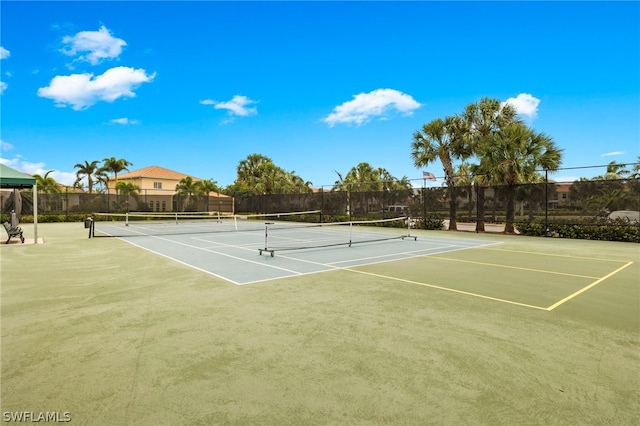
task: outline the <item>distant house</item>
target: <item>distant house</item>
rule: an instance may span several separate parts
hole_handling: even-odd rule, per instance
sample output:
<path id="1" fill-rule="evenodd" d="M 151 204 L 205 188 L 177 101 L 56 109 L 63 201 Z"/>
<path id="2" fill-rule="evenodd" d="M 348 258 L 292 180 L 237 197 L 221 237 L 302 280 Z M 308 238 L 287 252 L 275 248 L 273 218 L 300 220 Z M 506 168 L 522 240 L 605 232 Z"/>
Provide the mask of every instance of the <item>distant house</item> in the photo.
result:
<path id="1" fill-rule="evenodd" d="M 548 206 L 553 209 L 565 207 L 575 207 L 575 201 L 570 198 L 569 194 L 572 183 L 554 183 L 555 191 L 551 195 L 551 200 L 549 200 Z"/>
<path id="2" fill-rule="evenodd" d="M 130 182 L 140 188 L 136 202 L 138 210 L 161 212 L 168 211 L 183 211 L 185 207 L 185 198 L 176 194 L 176 187 L 180 181 L 190 175 L 157 166 L 151 166 L 117 175 L 117 181 Z M 198 211 L 218 211 L 230 213 L 234 211 L 233 197 L 222 194 L 211 192 L 208 197 L 201 197 L 197 203 Z M 116 194 L 116 176 L 110 176 L 107 187 L 109 194 Z M 115 197 L 110 201 L 114 208 L 119 201 Z M 191 176 L 194 182 L 202 181 L 203 179 Z"/>

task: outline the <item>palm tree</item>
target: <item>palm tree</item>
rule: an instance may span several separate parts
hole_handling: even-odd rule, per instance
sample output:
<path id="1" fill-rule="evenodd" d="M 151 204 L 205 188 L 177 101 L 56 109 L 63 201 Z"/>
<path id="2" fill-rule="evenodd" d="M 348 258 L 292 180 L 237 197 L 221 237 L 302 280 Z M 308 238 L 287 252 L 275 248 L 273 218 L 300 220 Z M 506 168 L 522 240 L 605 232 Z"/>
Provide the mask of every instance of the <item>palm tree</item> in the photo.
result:
<path id="1" fill-rule="evenodd" d="M 599 176 L 594 179 L 611 180 L 621 180 L 625 178 L 630 175 L 630 171 L 625 168 L 626 164 L 620 164 L 615 161 L 611 161 L 607 166 L 606 171 L 604 176 Z"/>
<path id="2" fill-rule="evenodd" d="M 356 166 L 351 168 L 351 170 L 345 175 L 345 181 L 350 187 L 351 191 L 357 192 L 370 191 L 375 191 L 380 190 L 382 186 L 382 182 L 380 178 L 380 169 L 376 169 L 366 162 L 361 162 Z"/>
<path id="3" fill-rule="evenodd" d="M 254 178 L 260 177 L 260 167 L 266 163 L 273 163 L 270 158 L 260 154 L 255 153 L 247 156 L 245 160 L 241 160 L 237 168 L 237 179 L 242 181 L 249 182 Z"/>
<path id="4" fill-rule="evenodd" d="M 116 190 L 119 195 L 120 196 L 124 197 L 126 205 L 126 210 L 129 211 L 129 196 L 132 196 L 138 204 L 138 195 L 141 188 L 133 183 L 132 182 L 120 181 L 121 182 L 116 182 L 115 187 Z"/>
<path id="5" fill-rule="evenodd" d="M 311 193 L 312 189 L 311 187 L 312 183 L 310 181 L 306 181 L 301 177 L 295 174 L 295 170 L 290 172 L 286 172 L 284 176 L 283 175 L 285 193 L 297 194 L 306 193 Z"/>
<path id="6" fill-rule="evenodd" d="M 53 172 L 53 170 L 49 170 L 42 176 L 38 174 L 34 174 L 33 176 L 36 180 L 37 187 L 40 192 L 49 193 L 56 193 L 60 192 L 58 185 L 54 178 L 48 175 Z"/>
<path id="7" fill-rule="evenodd" d="M 113 157 L 103 159 L 103 166 L 101 167 L 101 171 L 114 173 L 114 179 L 117 183 L 117 176 L 119 172 L 126 170 L 128 171 L 128 167 L 133 165 L 132 163 L 124 159 L 117 159 Z"/>
<path id="8" fill-rule="evenodd" d="M 31 175 L 36 179 L 36 184 L 39 192 L 45 193 L 47 194 L 51 193 L 56 194 L 60 192 L 60 188 L 54 178 L 48 175 L 54 171 L 49 169 L 43 176 L 39 174 L 35 174 Z M 41 208 L 47 204 L 47 200 L 43 197 L 39 203 Z M 54 200 L 49 200 L 50 206 Z"/>
<path id="9" fill-rule="evenodd" d="M 95 179 L 95 183 L 100 184 L 102 188 L 98 191 L 101 193 L 108 193 L 109 187 L 108 189 L 109 177 L 107 171 L 103 168 L 98 168 L 94 174 Z"/>
<path id="10" fill-rule="evenodd" d="M 548 197 L 556 193 L 557 189 L 553 180 L 546 180 L 544 175 L 535 171 L 534 173 L 527 182 L 516 189 L 516 200 L 520 202 L 523 208 L 525 202 L 528 206 L 528 218 L 531 222 L 534 218 L 534 211 L 540 209 L 545 203 Z"/>
<path id="11" fill-rule="evenodd" d="M 197 182 L 194 182 L 192 177 L 188 176 L 180 180 L 176 187 L 176 191 L 178 195 L 187 197 L 184 206 L 187 206 L 182 209 L 185 210 L 191 208 L 191 197 L 198 193 L 198 187 Z"/>
<path id="12" fill-rule="evenodd" d="M 480 101 L 467 105 L 461 117 L 465 124 L 465 133 L 463 137 L 465 143 L 462 147 L 465 155 L 477 155 L 483 145 L 491 145 L 497 133 L 507 125 L 516 122 L 520 122 L 515 109 L 509 104 L 504 104 L 497 99 L 484 97 Z M 472 172 L 476 175 L 475 182 L 477 186 L 477 212 L 476 232 L 484 232 L 484 215 L 485 185 L 492 184 L 485 173 L 486 168 L 482 156 L 479 157 L 480 163 L 471 167 Z"/>
<path id="13" fill-rule="evenodd" d="M 215 181 L 211 180 L 203 180 L 195 183 L 194 185 L 196 190 L 196 194 L 201 195 L 205 201 L 205 210 L 208 211 L 209 203 L 209 193 L 214 192 L 220 193 L 220 189 Z"/>
<path id="14" fill-rule="evenodd" d="M 77 168 L 76 177 L 77 177 L 76 182 L 74 185 L 75 187 L 81 181 L 83 177 L 87 177 L 87 184 L 88 192 L 91 194 L 93 190 L 93 185 L 94 181 L 93 178 L 98 168 L 98 161 L 89 162 L 85 160 L 84 164 L 80 163 L 74 165 L 74 168 Z"/>
<path id="15" fill-rule="evenodd" d="M 458 116 L 449 116 L 443 120 L 438 118 L 424 125 L 421 131 L 416 131 L 413 136 L 412 155 L 415 167 L 422 168 L 439 159 L 443 167 L 449 198 L 449 230 L 457 230 L 455 188 L 456 190 L 455 172 L 452 160 L 466 157 L 468 149 L 465 144 L 464 122 Z"/>
<path id="16" fill-rule="evenodd" d="M 506 185 L 506 218 L 505 233 L 514 233 L 513 225 L 515 213 L 515 188 L 518 183 L 528 182 L 535 174 L 538 168 L 551 171 L 556 171 L 560 167 L 562 150 L 557 148 L 552 138 L 544 133 L 537 133 L 522 123 L 517 122 L 509 124 L 496 133 L 491 144 L 481 144 L 477 153 L 484 161 L 489 179 L 493 182 L 499 182 Z"/>

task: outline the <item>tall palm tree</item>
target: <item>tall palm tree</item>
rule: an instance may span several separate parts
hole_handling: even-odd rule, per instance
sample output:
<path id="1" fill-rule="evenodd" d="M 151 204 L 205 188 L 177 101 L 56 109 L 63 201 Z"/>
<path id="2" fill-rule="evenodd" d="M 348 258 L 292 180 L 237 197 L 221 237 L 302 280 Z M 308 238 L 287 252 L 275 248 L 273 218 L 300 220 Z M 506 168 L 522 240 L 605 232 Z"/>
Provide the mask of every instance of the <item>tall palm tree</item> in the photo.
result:
<path id="1" fill-rule="evenodd" d="M 416 131 L 413 136 L 412 149 L 411 155 L 417 168 L 425 167 L 438 159 L 442 164 L 449 196 L 449 230 L 457 230 L 455 189 L 456 191 L 455 172 L 453 164 L 454 159 L 462 159 L 466 157 L 468 149 L 465 144 L 464 135 L 464 121 L 458 116 L 449 116 L 444 119 L 438 118 L 424 125 L 421 131 Z"/>
<path id="2" fill-rule="evenodd" d="M 252 177 L 260 177 L 260 167 L 266 163 L 273 163 L 270 158 L 260 154 L 255 153 L 248 155 L 246 159 L 241 161 L 240 162 L 237 168 L 237 179 L 247 182 L 251 181 Z"/>
<path id="3" fill-rule="evenodd" d="M 611 161 L 607 166 L 606 171 L 604 176 L 599 176 L 594 179 L 611 180 L 619 180 L 624 179 L 632 173 L 627 169 L 625 164 L 620 164 L 615 161 Z"/>
<path id="4" fill-rule="evenodd" d="M 114 179 L 117 183 L 117 176 L 119 172 L 126 170 L 128 171 L 128 167 L 133 165 L 132 163 L 124 159 L 117 159 L 114 157 L 110 157 L 103 160 L 103 166 L 101 167 L 101 171 L 110 172 L 114 173 Z"/>
<path id="5" fill-rule="evenodd" d="M 509 104 L 504 104 L 496 98 L 483 97 L 480 101 L 466 105 L 461 117 L 465 124 L 464 144 L 462 147 L 466 155 L 477 155 L 483 145 L 491 145 L 497 133 L 507 125 L 516 122 L 521 122 L 514 107 Z M 476 176 L 475 181 L 477 188 L 477 214 L 476 231 L 480 232 L 484 231 L 484 215 L 485 185 L 492 184 L 485 173 L 486 166 L 483 162 L 483 157 L 479 156 L 479 164 L 473 165 L 471 168 Z"/>
<path id="6" fill-rule="evenodd" d="M 75 164 L 73 167 L 79 169 L 76 173 L 76 180 L 75 187 L 81 181 L 84 176 L 87 180 L 87 184 L 88 192 L 91 194 L 93 190 L 94 175 L 98 168 L 98 161 L 89 162 L 85 160 L 84 164 L 80 163 Z"/>
<path id="7" fill-rule="evenodd" d="M 95 183 L 100 184 L 101 188 L 99 192 L 108 194 L 108 189 L 109 177 L 106 170 L 104 168 L 100 167 L 101 168 L 98 168 L 94 174 L 95 179 Z"/>
<path id="8" fill-rule="evenodd" d="M 382 184 L 380 177 L 380 170 L 373 167 L 368 162 L 361 162 L 356 166 L 351 168 L 351 170 L 345 175 L 345 182 L 350 185 L 351 191 L 359 192 L 366 191 L 372 191 L 381 190 Z"/>
<path id="9" fill-rule="evenodd" d="M 515 214 L 515 188 L 517 184 L 527 182 L 535 176 L 537 168 L 541 168 L 545 170 L 554 171 L 558 169 L 561 163 L 562 150 L 556 147 L 555 143 L 551 137 L 543 133 L 537 133 L 522 123 L 516 122 L 506 126 L 496 134 L 491 144 L 481 144 L 478 153 L 485 163 L 489 179 L 494 182 L 499 182 L 506 185 L 506 218 L 505 233 L 513 233 L 514 229 L 513 225 Z"/>

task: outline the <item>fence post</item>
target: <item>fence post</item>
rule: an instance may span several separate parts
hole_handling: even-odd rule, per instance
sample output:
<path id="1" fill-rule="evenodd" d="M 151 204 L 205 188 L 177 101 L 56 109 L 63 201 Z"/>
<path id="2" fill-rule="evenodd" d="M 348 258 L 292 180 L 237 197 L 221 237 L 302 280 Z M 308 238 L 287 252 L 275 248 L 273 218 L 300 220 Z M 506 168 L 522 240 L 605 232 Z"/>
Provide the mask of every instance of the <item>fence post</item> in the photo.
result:
<path id="1" fill-rule="evenodd" d="M 423 180 L 422 194 L 423 214 L 423 227 L 426 231 L 427 227 L 427 218 L 426 197 L 426 180 L 424 177 Z"/>
<path id="2" fill-rule="evenodd" d="M 545 169 L 545 237 L 549 237 L 548 218 L 548 170 Z"/>

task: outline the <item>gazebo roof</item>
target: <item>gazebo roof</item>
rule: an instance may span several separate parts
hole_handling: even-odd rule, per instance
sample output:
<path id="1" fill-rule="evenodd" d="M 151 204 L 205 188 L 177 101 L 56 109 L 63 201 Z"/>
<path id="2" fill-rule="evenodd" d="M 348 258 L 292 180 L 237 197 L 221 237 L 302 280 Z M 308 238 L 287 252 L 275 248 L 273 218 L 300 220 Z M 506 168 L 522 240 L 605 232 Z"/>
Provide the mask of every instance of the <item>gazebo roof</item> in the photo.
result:
<path id="1" fill-rule="evenodd" d="M 36 179 L 34 177 L 24 174 L 5 165 L 0 162 L 0 188 L 29 188 L 33 187 L 36 183 Z"/>

